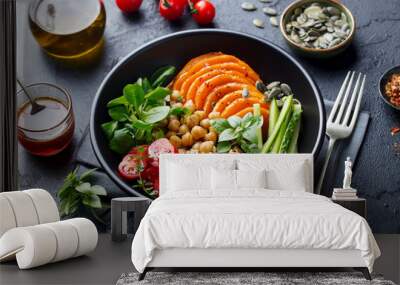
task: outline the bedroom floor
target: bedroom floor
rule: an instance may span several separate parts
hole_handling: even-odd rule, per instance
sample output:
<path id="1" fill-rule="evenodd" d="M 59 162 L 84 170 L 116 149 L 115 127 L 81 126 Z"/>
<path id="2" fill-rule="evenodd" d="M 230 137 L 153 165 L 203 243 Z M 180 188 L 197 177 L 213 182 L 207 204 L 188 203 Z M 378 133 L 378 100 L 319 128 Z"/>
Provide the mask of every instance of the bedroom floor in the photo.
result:
<path id="1" fill-rule="evenodd" d="M 130 261 L 130 253 L 131 239 L 118 243 L 112 242 L 109 234 L 100 234 L 97 250 L 88 256 L 81 257 L 29 270 L 19 270 L 14 262 L 5 263 L 0 265 L 0 284 L 5 285 L 29 284 L 115 284 L 122 273 L 135 271 Z M 391 280 L 398 284 L 400 283 L 400 235 L 374 235 L 382 252 L 382 256 L 376 261 L 375 268 L 375 272 L 384 275 L 385 279 Z"/>

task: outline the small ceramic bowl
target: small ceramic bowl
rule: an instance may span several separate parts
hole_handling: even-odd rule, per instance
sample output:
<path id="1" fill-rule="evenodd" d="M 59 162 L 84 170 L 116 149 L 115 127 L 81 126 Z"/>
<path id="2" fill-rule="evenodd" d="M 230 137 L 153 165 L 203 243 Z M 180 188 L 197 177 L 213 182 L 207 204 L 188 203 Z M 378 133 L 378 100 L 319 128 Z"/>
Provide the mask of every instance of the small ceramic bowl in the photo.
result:
<path id="1" fill-rule="evenodd" d="M 290 47 L 295 51 L 302 55 L 311 57 L 320 58 L 326 58 L 334 56 L 344 51 L 351 43 L 354 37 L 356 27 L 354 18 L 350 10 L 338 1 L 330 0 L 297 0 L 291 4 L 286 8 L 282 14 L 280 22 L 280 30 L 283 36 Z M 349 23 L 350 29 L 350 33 L 346 39 L 335 46 L 329 48 L 323 49 L 304 47 L 297 43 L 292 40 L 289 35 L 286 31 L 286 25 L 289 21 L 295 10 L 295 9 L 303 6 L 312 4 L 313 3 L 319 3 L 322 5 L 327 5 L 332 6 L 337 8 L 346 15 Z"/>
<path id="2" fill-rule="evenodd" d="M 400 66 L 397 66 L 390 69 L 383 74 L 380 79 L 379 86 L 379 92 L 380 96 L 386 104 L 393 108 L 394 109 L 400 111 L 400 106 L 397 106 L 391 103 L 389 99 L 386 94 L 385 89 L 386 84 L 390 78 L 392 74 L 400 74 Z"/>

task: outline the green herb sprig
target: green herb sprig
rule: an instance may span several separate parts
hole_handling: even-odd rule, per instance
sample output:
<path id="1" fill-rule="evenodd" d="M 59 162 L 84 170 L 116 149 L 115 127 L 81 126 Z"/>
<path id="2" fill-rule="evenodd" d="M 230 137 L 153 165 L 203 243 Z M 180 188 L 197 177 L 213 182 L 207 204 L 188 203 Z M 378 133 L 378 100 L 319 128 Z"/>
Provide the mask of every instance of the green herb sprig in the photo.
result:
<path id="1" fill-rule="evenodd" d="M 238 116 L 232 116 L 227 119 L 215 119 L 211 120 L 211 126 L 217 131 L 219 135 L 217 147 L 217 152 L 222 153 L 228 152 L 235 146 L 239 146 L 244 152 L 249 153 L 255 153 L 259 152 L 257 130 L 262 126 L 263 122 L 263 118 L 259 115 L 255 115 L 248 113 L 242 119 Z"/>
<path id="2" fill-rule="evenodd" d="M 60 212 L 61 216 L 73 216 L 78 212 L 79 207 L 83 206 L 91 210 L 93 215 L 93 209 L 99 209 L 103 207 L 100 196 L 106 196 L 107 194 L 105 188 L 99 185 L 91 185 L 89 180 L 93 172 L 94 172 L 98 169 L 91 169 L 82 173 L 80 176 L 77 173 L 79 168 L 77 168 L 68 174 L 64 181 L 64 183 L 58 191 L 57 194 L 60 200 Z M 95 218 L 98 217 L 94 214 Z"/>

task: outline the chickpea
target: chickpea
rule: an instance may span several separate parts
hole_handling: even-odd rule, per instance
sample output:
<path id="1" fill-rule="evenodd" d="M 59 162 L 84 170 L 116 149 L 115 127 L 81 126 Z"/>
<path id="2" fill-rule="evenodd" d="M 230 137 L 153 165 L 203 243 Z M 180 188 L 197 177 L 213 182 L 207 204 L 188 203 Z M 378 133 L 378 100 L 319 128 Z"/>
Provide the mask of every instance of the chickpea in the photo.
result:
<path id="1" fill-rule="evenodd" d="M 168 118 L 170 120 L 176 119 L 177 121 L 178 117 L 174 115 L 169 115 Z"/>
<path id="2" fill-rule="evenodd" d="M 211 141 L 216 142 L 217 140 L 217 133 L 210 131 L 209 133 L 205 135 L 204 139 L 206 140 L 204 141 Z"/>
<path id="3" fill-rule="evenodd" d="M 169 121 L 168 128 L 170 130 L 176 132 L 179 130 L 180 124 L 179 120 L 175 119 L 173 119 Z"/>
<path id="4" fill-rule="evenodd" d="M 168 138 L 168 139 L 173 136 L 176 136 L 176 133 L 172 131 L 168 131 L 166 134 L 166 138 Z"/>
<path id="5" fill-rule="evenodd" d="M 182 140 L 181 141 L 183 146 L 189 147 L 192 146 L 194 141 L 193 140 L 192 134 L 189 132 L 185 133 L 182 137 Z"/>
<path id="6" fill-rule="evenodd" d="M 197 142 L 192 146 L 192 150 L 196 150 L 199 151 L 200 147 L 200 146 L 202 142 Z"/>
<path id="7" fill-rule="evenodd" d="M 169 138 L 170 143 L 176 147 L 176 148 L 180 148 L 182 144 L 181 139 L 181 138 L 176 135 L 174 135 Z"/>
<path id="8" fill-rule="evenodd" d="M 209 119 L 213 119 L 220 118 L 220 112 L 211 112 L 208 117 Z"/>
<path id="9" fill-rule="evenodd" d="M 213 132 L 218 133 L 215 128 L 214 129 L 211 125 L 209 128 L 210 133 L 211 132 Z"/>
<path id="10" fill-rule="evenodd" d="M 178 133 L 181 135 L 185 134 L 185 133 L 189 132 L 189 129 L 187 125 L 183 124 L 179 127 L 179 129 Z"/>
<path id="11" fill-rule="evenodd" d="M 211 125 L 210 122 L 211 121 L 207 118 L 203 119 L 202 119 L 200 123 L 200 127 L 201 126 L 206 129 L 209 129 Z"/>
<path id="12" fill-rule="evenodd" d="M 199 118 L 195 115 L 189 115 L 188 117 L 187 115 L 185 122 L 189 129 L 191 129 L 199 124 Z"/>
<path id="13" fill-rule="evenodd" d="M 198 116 L 200 121 L 206 117 L 206 115 L 205 111 L 199 110 L 198 110 L 194 112 L 195 113 L 193 114 Z"/>
<path id="14" fill-rule="evenodd" d="M 190 112 L 194 112 L 195 111 L 195 107 L 193 102 L 192 100 L 188 100 L 184 105 L 184 107 L 188 108 Z"/>
<path id="15" fill-rule="evenodd" d="M 209 141 L 205 141 L 207 142 L 202 142 L 200 146 L 200 153 L 209 153 L 213 151 L 214 143 L 215 142 Z"/>
<path id="16" fill-rule="evenodd" d="M 197 140 L 202 139 L 207 133 L 207 131 L 203 128 L 199 126 L 194 126 L 191 131 L 191 133 L 194 139 Z"/>

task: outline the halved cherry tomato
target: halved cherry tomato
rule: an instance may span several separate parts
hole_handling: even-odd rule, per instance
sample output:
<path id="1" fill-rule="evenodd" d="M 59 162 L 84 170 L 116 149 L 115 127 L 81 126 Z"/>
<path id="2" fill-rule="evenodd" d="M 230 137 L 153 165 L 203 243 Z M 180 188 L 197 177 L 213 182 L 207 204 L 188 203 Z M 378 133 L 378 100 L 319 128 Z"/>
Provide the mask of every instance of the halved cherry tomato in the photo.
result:
<path id="1" fill-rule="evenodd" d="M 120 10 L 126 13 L 130 13 L 135 12 L 139 9 L 142 3 L 142 0 L 116 0 L 116 3 Z"/>
<path id="2" fill-rule="evenodd" d="M 146 159 L 142 159 L 135 154 L 128 153 L 123 159 L 120 163 L 118 167 L 119 174 L 125 179 L 128 180 L 133 180 L 139 178 L 140 173 L 146 168 L 147 164 L 148 163 Z"/>
<path id="3" fill-rule="evenodd" d="M 187 4 L 187 2 L 183 0 L 160 0 L 159 5 L 159 11 L 162 16 L 168 20 L 173 21 L 174 21 L 180 18 L 183 14 L 185 8 Z"/>
<path id="4" fill-rule="evenodd" d="M 175 147 L 170 143 L 168 139 L 164 138 L 162 138 L 155 141 L 149 146 L 148 151 L 149 157 L 152 161 L 150 163 L 154 166 L 159 166 L 159 158 L 160 154 L 165 153 L 177 153 L 177 151 Z"/>
<path id="5" fill-rule="evenodd" d="M 215 16 L 215 9 L 214 5 L 210 2 L 206 0 L 201 0 L 196 2 L 191 10 L 192 16 L 196 22 L 200 25 L 205 25 L 210 24 Z"/>
<path id="6" fill-rule="evenodd" d="M 151 182 L 159 178 L 159 168 L 155 166 L 149 165 L 142 173 L 142 177 L 147 180 Z"/>

